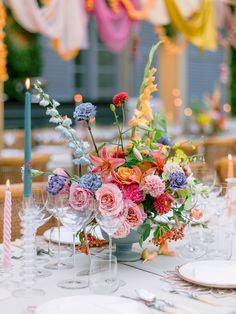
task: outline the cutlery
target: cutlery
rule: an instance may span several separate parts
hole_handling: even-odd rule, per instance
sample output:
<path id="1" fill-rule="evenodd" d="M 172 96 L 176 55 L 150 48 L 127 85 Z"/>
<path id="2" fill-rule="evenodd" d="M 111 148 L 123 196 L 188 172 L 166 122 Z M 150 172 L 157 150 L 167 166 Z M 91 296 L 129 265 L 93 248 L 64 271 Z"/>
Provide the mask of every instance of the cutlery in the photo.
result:
<path id="1" fill-rule="evenodd" d="M 171 293 L 187 296 L 187 297 L 204 303 L 215 306 L 223 306 L 223 304 L 219 302 L 213 300 L 205 296 L 200 295 L 194 292 L 181 291 L 173 288 L 169 289 L 164 289 L 162 290 Z"/>
<path id="2" fill-rule="evenodd" d="M 168 306 L 177 310 L 181 310 L 183 313 L 183 311 L 188 314 L 194 314 L 199 313 L 185 306 L 175 303 L 174 302 L 170 300 L 166 300 L 158 298 L 153 293 L 148 291 L 149 290 L 141 289 L 137 289 L 139 290 L 135 290 L 135 291 L 140 299 L 141 299 L 148 302 L 153 302 L 157 301 L 162 302 Z"/>
<path id="3" fill-rule="evenodd" d="M 136 301 L 144 303 L 147 307 L 153 308 L 162 312 L 169 314 L 182 314 L 181 312 L 176 309 L 172 308 L 167 306 L 161 302 L 155 301 L 156 302 L 150 301 L 146 301 L 142 299 L 138 298 L 131 297 L 123 295 L 120 296 L 120 297 L 133 300 Z"/>

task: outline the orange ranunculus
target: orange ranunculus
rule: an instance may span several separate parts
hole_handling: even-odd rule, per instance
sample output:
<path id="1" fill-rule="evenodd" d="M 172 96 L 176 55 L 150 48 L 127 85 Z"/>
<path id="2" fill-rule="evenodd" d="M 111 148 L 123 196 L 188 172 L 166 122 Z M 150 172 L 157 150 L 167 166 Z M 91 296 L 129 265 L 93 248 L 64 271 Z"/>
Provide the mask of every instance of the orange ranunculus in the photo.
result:
<path id="1" fill-rule="evenodd" d="M 203 216 L 203 212 L 199 209 L 196 208 L 192 210 L 190 215 L 190 219 L 192 219 L 192 218 L 196 220 L 198 220 Z"/>
<path id="2" fill-rule="evenodd" d="M 133 166 L 132 169 L 127 167 L 119 167 L 117 171 L 118 172 L 113 171 L 112 174 L 116 181 L 117 181 L 122 184 L 130 184 L 136 182 L 140 182 L 142 177 L 142 173 L 140 169 L 136 166 Z"/>

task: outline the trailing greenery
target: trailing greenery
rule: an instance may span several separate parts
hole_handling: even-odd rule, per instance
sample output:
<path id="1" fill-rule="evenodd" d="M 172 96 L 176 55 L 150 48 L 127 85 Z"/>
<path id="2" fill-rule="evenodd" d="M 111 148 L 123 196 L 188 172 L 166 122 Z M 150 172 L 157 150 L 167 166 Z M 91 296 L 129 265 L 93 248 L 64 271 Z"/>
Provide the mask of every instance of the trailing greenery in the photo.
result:
<path id="1" fill-rule="evenodd" d="M 26 77 L 36 77 L 40 75 L 42 67 L 41 51 L 39 41 L 39 34 L 30 33 L 21 27 L 14 19 L 10 11 L 8 9 L 7 14 L 7 23 L 5 29 L 6 33 L 6 37 L 5 41 L 7 46 L 8 53 L 7 60 L 7 69 L 9 77 L 8 81 L 5 84 L 5 91 L 9 98 L 17 100 L 22 100 L 23 97 L 24 81 Z"/>

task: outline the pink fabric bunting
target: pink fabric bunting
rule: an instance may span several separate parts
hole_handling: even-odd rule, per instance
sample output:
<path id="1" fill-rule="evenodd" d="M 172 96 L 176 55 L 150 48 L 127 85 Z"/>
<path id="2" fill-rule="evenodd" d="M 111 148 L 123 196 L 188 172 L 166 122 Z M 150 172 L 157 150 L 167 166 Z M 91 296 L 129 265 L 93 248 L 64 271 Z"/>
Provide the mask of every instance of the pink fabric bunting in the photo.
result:
<path id="1" fill-rule="evenodd" d="M 132 28 L 138 22 L 131 21 L 125 8 L 119 3 L 119 12 L 117 13 L 113 12 L 107 5 L 105 0 L 100 0 L 98 1 L 94 1 L 94 6 L 93 13 L 95 17 L 98 27 L 98 31 L 101 39 L 108 49 L 114 52 L 118 52 L 122 50 L 126 44 L 129 38 L 130 33 Z M 134 5 L 135 9 L 140 9 L 138 0 L 132 0 L 132 4 Z"/>

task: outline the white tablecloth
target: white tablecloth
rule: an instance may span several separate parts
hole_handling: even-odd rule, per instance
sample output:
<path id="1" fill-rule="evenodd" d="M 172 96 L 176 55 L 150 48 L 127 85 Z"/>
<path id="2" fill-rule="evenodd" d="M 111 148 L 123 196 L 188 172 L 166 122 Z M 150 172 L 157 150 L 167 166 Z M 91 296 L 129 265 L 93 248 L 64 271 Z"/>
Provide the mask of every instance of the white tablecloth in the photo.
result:
<path id="1" fill-rule="evenodd" d="M 158 275 L 162 275 L 166 271 L 173 271 L 177 265 L 180 265 L 186 262 L 177 256 L 170 257 L 168 256 L 159 256 L 154 260 L 144 264 L 140 261 L 128 264 L 148 271 L 156 273 L 156 275 L 122 264 L 119 264 L 119 278 L 127 284 L 121 288 L 114 294 L 119 295 L 125 295 L 135 297 L 135 289 L 140 288 L 144 288 L 154 293 L 159 297 L 178 302 L 190 307 L 199 313 L 206 314 L 204 313 L 213 314 L 236 313 L 236 308 L 232 308 L 227 307 L 227 300 L 234 301 L 235 303 L 235 295 L 232 297 L 217 298 L 217 301 L 222 302 L 225 306 L 221 307 L 217 306 L 208 305 L 198 301 L 190 299 L 185 296 L 171 294 L 162 290 L 165 288 L 171 287 Z M 43 278 L 39 278 L 35 287 L 45 290 L 46 294 L 42 297 L 36 297 L 27 299 L 11 297 L 0 301 L 0 314 L 23 314 L 29 306 L 37 306 L 48 300 L 59 297 L 90 293 L 88 288 L 77 290 L 68 290 L 57 287 L 57 282 L 70 278 L 72 274 L 72 270 L 52 271 L 53 275 L 51 277 Z M 88 257 L 82 254 L 77 254 L 77 269 L 84 269 L 88 264 Z M 21 260 L 13 260 L 15 275 L 19 272 L 21 265 Z M 79 309 L 78 313 L 86 313 L 86 309 Z M 232 259 L 236 260 L 236 250 L 235 250 Z M 135 245 L 135 250 L 141 251 L 138 245 Z M 234 248 L 236 249 L 236 241 L 234 241 Z M 176 244 L 174 244 L 172 248 L 175 248 Z M 159 313 L 155 309 L 154 313 Z M 210 299 L 213 296 L 208 295 Z"/>

